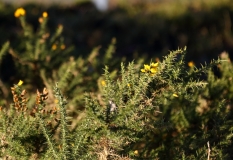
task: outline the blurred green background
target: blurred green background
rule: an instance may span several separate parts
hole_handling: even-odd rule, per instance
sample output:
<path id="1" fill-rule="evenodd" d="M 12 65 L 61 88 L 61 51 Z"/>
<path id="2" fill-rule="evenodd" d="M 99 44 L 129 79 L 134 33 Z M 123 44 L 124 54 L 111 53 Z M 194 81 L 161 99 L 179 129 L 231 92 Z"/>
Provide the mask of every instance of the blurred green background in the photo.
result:
<path id="1" fill-rule="evenodd" d="M 34 0 L 2 0 L 0 4 L 0 45 L 9 40 L 13 48 L 18 46 L 20 40 L 18 37 L 22 34 L 22 30 L 18 20 L 14 16 L 14 12 L 17 7 L 24 7 L 27 12 L 27 21 L 33 25 L 33 29 L 36 31 L 39 24 L 38 19 L 43 11 L 48 11 L 49 19 L 48 25 L 51 33 L 55 32 L 55 28 L 60 24 L 64 25 L 64 30 L 63 34 L 66 46 L 74 46 L 75 48 L 70 54 L 76 57 L 82 56 L 84 57 L 88 55 L 94 47 L 101 46 L 100 55 L 105 52 L 112 38 L 115 37 L 117 41 L 115 58 L 124 57 L 129 61 L 143 57 L 150 61 L 168 54 L 169 50 L 174 50 L 180 47 L 187 46 L 188 53 L 187 57 L 187 61 L 193 61 L 197 66 L 201 63 L 207 62 L 218 56 L 221 52 L 226 51 L 231 55 L 233 48 L 232 22 L 233 14 L 233 3 L 229 0 L 108 0 L 107 9 L 98 10 L 93 2 L 99 2 L 103 0 L 95 0 L 91 1 L 85 0 L 68 0 L 64 1 L 52 0 L 48 1 Z M 13 76 L 16 69 L 12 65 L 10 55 L 7 55 L 0 67 L 0 76 L 3 81 L 14 81 L 15 77 Z"/>

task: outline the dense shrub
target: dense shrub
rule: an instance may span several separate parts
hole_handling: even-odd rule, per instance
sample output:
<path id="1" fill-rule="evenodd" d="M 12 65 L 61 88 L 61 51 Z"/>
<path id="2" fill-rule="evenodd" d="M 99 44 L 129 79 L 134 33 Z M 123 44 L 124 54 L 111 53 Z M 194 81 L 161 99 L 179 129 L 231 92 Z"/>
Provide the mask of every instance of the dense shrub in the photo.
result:
<path id="1" fill-rule="evenodd" d="M 0 80 L 0 136 L 1 142 L 0 156 L 5 159 L 111 159 L 232 159 L 232 100 L 233 96 L 232 73 L 232 64 L 226 52 L 222 52 L 219 59 L 197 68 L 193 62 L 186 63 L 186 47 L 172 51 L 160 60 L 155 58 L 147 63 L 141 58 L 137 58 L 132 62 L 126 62 L 124 58 L 119 58 L 115 52 L 116 38 L 111 39 L 105 53 L 100 53 L 100 47 L 96 47 L 89 55 L 85 56 L 72 55 L 73 47 L 66 44 L 66 40 L 62 37 L 63 26 L 59 25 L 54 33 L 46 26 L 51 15 L 46 12 L 41 12 L 36 30 L 27 20 L 28 11 L 21 8 L 14 13 L 22 28 L 19 32 L 19 37 L 17 45 L 6 42 L 0 52 L 0 64 L 7 64 L 7 55 L 11 56 L 11 64 L 15 71 L 13 75 L 15 83 L 7 82 Z"/>

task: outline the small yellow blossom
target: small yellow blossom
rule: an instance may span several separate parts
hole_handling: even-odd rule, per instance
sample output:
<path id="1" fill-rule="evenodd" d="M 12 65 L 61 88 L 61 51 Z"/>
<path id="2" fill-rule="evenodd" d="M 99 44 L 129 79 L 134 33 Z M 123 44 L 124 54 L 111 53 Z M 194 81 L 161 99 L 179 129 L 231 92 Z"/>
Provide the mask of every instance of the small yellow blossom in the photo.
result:
<path id="1" fill-rule="evenodd" d="M 144 69 L 141 69 L 141 72 L 146 72 L 150 71 L 150 66 L 149 65 L 145 65 L 144 63 Z"/>
<path id="2" fill-rule="evenodd" d="M 188 62 L 188 66 L 191 68 L 195 66 L 194 62 L 193 61 L 189 61 L 191 62 Z"/>
<path id="3" fill-rule="evenodd" d="M 173 95 L 174 97 L 178 97 L 178 96 L 175 92 Z"/>
<path id="4" fill-rule="evenodd" d="M 130 87 L 131 86 L 128 82 L 127 86 Z"/>
<path id="5" fill-rule="evenodd" d="M 157 68 L 158 66 L 158 61 L 157 63 L 153 63 L 152 61 L 151 66 L 151 68 Z"/>
<path id="6" fill-rule="evenodd" d="M 59 100 L 57 98 L 56 100 L 55 98 L 54 103 L 58 104 Z"/>
<path id="7" fill-rule="evenodd" d="M 63 43 L 60 47 L 63 51 L 66 47 Z"/>
<path id="8" fill-rule="evenodd" d="M 138 150 L 135 150 L 134 153 L 136 155 L 138 155 Z"/>
<path id="9" fill-rule="evenodd" d="M 24 81 L 20 80 L 17 85 L 20 86 L 24 83 L 22 82 Z"/>
<path id="10" fill-rule="evenodd" d="M 56 50 L 57 49 L 57 45 L 55 44 L 52 45 L 52 50 Z"/>
<path id="11" fill-rule="evenodd" d="M 151 68 L 150 71 L 153 75 L 154 74 L 157 72 L 157 69 L 155 68 Z"/>
<path id="12" fill-rule="evenodd" d="M 157 62 L 158 63 L 153 63 L 153 62 L 149 65 L 144 65 L 144 69 L 141 69 L 141 72 L 146 73 L 150 73 L 151 77 L 152 76 L 157 72 L 157 70 L 159 63 Z"/>
<path id="13" fill-rule="evenodd" d="M 23 16 L 27 13 L 26 12 L 23 8 L 19 8 L 14 12 L 14 16 L 17 18 L 21 16 Z"/>
<path id="14" fill-rule="evenodd" d="M 45 19 L 46 18 L 48 17 L 48 13 L 47 12 L 43 12 L 42 15 Z"/>
<path id="15" fill-rule="evenodd" d="M 106 82 L 103 80 L 102 79 L 101 84 L 102 86 L 106 86 Z"/>

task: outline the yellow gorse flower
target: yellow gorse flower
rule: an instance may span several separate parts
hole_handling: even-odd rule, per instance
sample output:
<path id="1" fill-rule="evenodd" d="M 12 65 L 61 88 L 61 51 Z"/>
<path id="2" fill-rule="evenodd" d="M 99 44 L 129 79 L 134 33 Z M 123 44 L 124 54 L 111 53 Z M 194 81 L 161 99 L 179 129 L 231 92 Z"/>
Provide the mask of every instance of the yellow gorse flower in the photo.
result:
<path id="1" fill-rule="evenodd" d="M 48 17 L 48 13 L 47 12 L 43 12 L 42 15 L 45 19 L 46 18 Z"/>
<path id="2" fill-rule="evenodd" d="M 175 97 L 180 97 L 175 93 L 172 95 Z"/>
<path id="3" fill-rule="evenodd" d="M 145 73 L 149 73 L 153 76 L 157 71 L 158 65 L 160 64 L 156 63 L 153 63 L 153 62 L 149 65 L 144 64 L 144 68 L 140 70 L 142 71 L 141 72 Z"/>
<path id="4" fill-rule="evenodd" d="M 17 85 L 20 86 L 24 83 L 22 82 L 24 81 L 20 80 Z"/>
<path id="5" fill-rule="evenodd" d="M 159 67 L 158 66 L 158 61 L 157 63 L 153 63 L 152 61 L 151 66 L 153 68 Z"/>
<path id="6" fill-rule="evenodd" d="M 150 70 L 150 66 L 149 65 L 145 65 L 144 63 L 144 69 L 141 69 L 141 72 L 149 72 Z"/>
<path id="7" fill-rule="evenodd" d="M 60 102 L 58 101 L 60 100 L 56 99 L 55 98 L 54 103 L 58 104 Z"/>
<path id="8" fill-rule="evenodd" d="M 52 45 L 52 50 L 56 50 L 57 49 L 57 45 L 55 44 Z"/>
<path id="9" fill-rule="evenodd" d="M 66 47 L 63 43 L 60 47 L 63 51 Z"/>
<path id="10" fill-rule="evenodd" d="M 189 61 L 191 62 L 188 62 L 188 66 L 191 68 L 195 66 L 194 62 L 193 61 Z"/>
<path id="11" fill-rule="evenodd" d="M 154 74 L 157 72 L 157 69 L 155 68 L 151 68 L 150 71 L 153 75 Z"/>
<path id="12" fill-rule="evenodd" d="M 106 85 L 106 83 L 103 79 L 101 82 L 101 85 L 105 87 Z"/>
<path id="13" fill-rule="evenodd" d="M 21 16 L 23 16 L 27 13 L 26 12 L 23 8 L 19 8 L 14 12 L 14 16 L 17 18 Z"/>

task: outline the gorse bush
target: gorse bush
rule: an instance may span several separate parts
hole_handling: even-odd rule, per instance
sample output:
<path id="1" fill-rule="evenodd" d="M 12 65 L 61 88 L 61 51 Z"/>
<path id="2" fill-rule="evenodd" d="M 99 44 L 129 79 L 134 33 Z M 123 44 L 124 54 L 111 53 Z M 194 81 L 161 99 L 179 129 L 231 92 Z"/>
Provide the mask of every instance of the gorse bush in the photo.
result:
<path id="1" fill-rule="evenodd" d="M 43 12 L 41 17 L 38 19 L 39 27 L 36 29 L 26 22 L 26 11 L 22 8 L 18 8 L 15 13 L 15 17 L 18 18 L 23 29 L 22 34 L 20 38 L 22 39 L 16 48 L 11 48 L 10 43 L 8 42 L 4 44 L 1 51 L 0 62 L 4 59 L 4 55 L 8 52 L 13 58 L 13 63 L 12 68 L 17 71 L 13 78 L 16 79 L 23 79 L 27 84 L 26 88 L 31 94 L 38 88 L 43 88 L 45 85 L 51 94 L 52 90 L 52 86 L 56 80 L 59 84 L 60 88 L 70 99 L 70 107 L 75 113 L 77 108 L 82 109 L 84 108 L 83 101 L 84 97 L 82 93 L 86 91 L 96 92 L 98 88 L 96 84 L 97 79 L 101 82 L 102 69 L 106 63 L 112 66 L 116 65 L 118 60 L 112 60 L 115 48 L 116 39 L 113 38 L 104 55 L 99 55 L 99 47 L 94 48 L 92 52 L 85 58 L 80 56 L 77 58 L 73 57 L 70 53 L 74 47 L 67 47 L 64 43 L 64 39 L 62 36 L 63 27 L 60 23 L 54 33 L 50 33 L 49 29 L 47 28 L 48 14 L 47 12 Z M 6 91 L 2 94 L 7 101 L 9 98 L 9 92 Z M 2 86 L 6 89 L 6 84 Z M 109 62 L 111 58 L 111 63 Z"/>
<path id="2" fill-rule="evenodd" d="M 18 49 L 12 49 L 9 42 L 4 44 L 0 53 L 0 62 L 4 60 L 3 56 L 9 53 L 15 58 L 14 62 L 17 67 L 21 80 L 10 88 L 1 82 L 0 116 L 0 156 L 5 159 L 98 159 L 102 160 L 113 159 L 217 159 L 232 159 L 232 102 L 232 65 L 226 53 L 222 53 L 219 60 L 213 60 L 210 64 L 197 68 L 190 62 L 188 66 L 185 62 L 186 48 L 172 51 L 160 61 L 152 62 L 142 65 L 143 60 L 134 61 L 129 63 L 125 63 L 113 57 L 116 42 L 114 38 L 103 56 L 97 57 L 99 48 L 95 48 L 89 56 L 84 58 L 70 57 L 69 50 L 65 46 L 64 41 L 61 37 L 62 27 L 60 26 L 54 35 L 50 35 L 46 26 L 48 15 L 45 11 L 39 20 L 40 24 L 39 30 L 35 33 L 26 22 L 25 17 L 26 11 L 22 7 L 15 12 L 15 16 L 19 18 L 23 29 L 23 40 Z M 218 67 L 219 77 L 215 77 L 214 68 Z"/>

